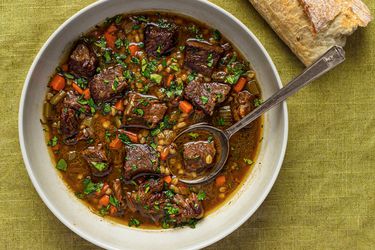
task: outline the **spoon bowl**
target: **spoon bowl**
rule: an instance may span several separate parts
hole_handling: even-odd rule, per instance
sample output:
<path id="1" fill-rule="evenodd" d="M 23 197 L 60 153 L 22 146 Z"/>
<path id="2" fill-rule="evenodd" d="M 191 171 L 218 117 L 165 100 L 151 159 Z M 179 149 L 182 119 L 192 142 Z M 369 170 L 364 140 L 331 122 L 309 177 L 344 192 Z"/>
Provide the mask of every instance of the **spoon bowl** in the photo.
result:
<path id="1" fill-rule="evenodd" d="M 210 171 L 205 171 L 206 175 L 193 179 L 179 178 L 181 182 L 192 185 L 197 184 L 202 184 L 213 180 L 220 172 L 224 166 L 228 158 L 230 145 L 229 142 L 231 136 L 258 118 L 266 112 L 287 99 L 289 97 L 313 81 L 345 61 L 345 52 L 341 46 L 334 46 L 313 64 L 307 68 L 297 77 L 284 87 L 282 88 L 274 94 L 262 104 L 244 117 L 234 125 L 224 131 L 209 125 L 205 123 L 201 123 L 190 126 L 178 135 L 175 140 L 187 133 L 190 133 L 194 131 L 205 131 L 211 133 L 214 138 L 216 138 L 219 145 L 220 154 L 213 167 L 210 168 Z"/>

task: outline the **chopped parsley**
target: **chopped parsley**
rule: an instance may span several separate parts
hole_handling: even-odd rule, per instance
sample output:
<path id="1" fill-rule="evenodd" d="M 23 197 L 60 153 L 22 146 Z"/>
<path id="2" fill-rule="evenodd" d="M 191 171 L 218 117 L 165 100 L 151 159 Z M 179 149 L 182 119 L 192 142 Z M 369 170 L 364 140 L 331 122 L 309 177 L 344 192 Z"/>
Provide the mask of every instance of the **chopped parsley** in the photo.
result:
<path id="1" fill-rule="evenodd" d="M 245 158 L 243 159 L 245 163 L 249 165 L 253 164 L 253 161 L 251 159 Z"/>
<path id="2" fill-rule="evenodd" d="M 132 144 L 130 139 L 129 138 L 126 134 L 121 133 L 118 137 L 123 143 L 128 145 Z"/>
<path id="3" fill-rule="evenodd" d="M 109 103 L 105 103 L 103 106 L 103 111 L 106 115 L 107 114 L 111 112 L 111 105 Z"/>
<path id="4" fill-rule="evenodd" d="M 207 140 L 208 140 L 209 144 L 210 143 L 213 141 L 213 137 L 211 136 L 209 136 Z"/>
<path id="5" fill-rule="evenodd" d="M 173 70 L 177 72 L 177 71 L 181 70 L 180 69 L 178 64 L 171 64 L 169 67 Z"/>
<path id="6" fill-rule="evenodd" d="M 190 82 L 194 80 L 195 80 L 196 76 L 197 78 L 197 73 L 193 72 L 190 74 L 189 74 L 187 78 L 188 82 Z"/>
<path id="7" fill-rule="evenodd" d="M 211 68 L 213 65 L 214 60 L 213 59 L 213 54 L 211 53 L 210 52 L 207 58 L 207 66 Z"/>
<path id="8" fill-rule="evenodd" d="M 175 196 L 174 195 L 173 191 L 169 190 L 168 190 L 164 192 L 166 193 L 165 194 L 167 198 L 171 199 Z"/>
<path id="9" fill-rule="evenodd" d="M 221 31 L 215 30 L 213 32 L 213 37 L 216 41 L 220 41 L 222 37 L 221 33 L 219 32 Z"/>
<path id="10" fill-rule="evenodd" d="M 206 193 L 203 191 L 199 191 L 199 194 L 198 192 L 197 197 L 199 201 L 203 201 L 206 197 Z"/>
<path id="11" fill-rule="evenodd" d="M 111 52 L 108 50 L 106 50 L 103 55 L 104 57 L 105 63 L 107 63 L 107 64 L 111 62 L 112 58 L 111 60 Z"/>
<path id="12" fill-rule="evenodd" d="M 225 121 L 223 117 L 221 117 L 217 120 L 217 124 L 220 126 L 224 126 L 225 125 Z"/>
<path id="13" fill-rule="evenodd" d="M 200 98 L 203 104 L 207 104 L 209 100 L 208 97 L 204 96 L 201 96 Z"/>
<path id="14" fill-rule="evenodd" d="M 48 141 L 47 146 L 49 146 L 53 147 L 57 145 L 58 141 L 58 137 L 56 136 L 55 136 L 53 138 Z"/>
<path id="15" fill-rule="evenodd" d="M 110 199 L 109 200 L 110 204 L 111 204 L 116 207 L 120 206 L 119 205 L 119 202 L 114 196 L 110 195 Z"/>
<path id="16" fill-rule="evenodd" d="M 115 77 L 112 87 L 112 90 L 116 92 L 117 92 L 117 87 L 118 89 L 119 82 L 117 77 Z"/>
<path id="17" fill-rule="evenodd" d="M 98 183 L 93 183 L 90 178 L 85 178 L 83 181 L 84 189 L 83 193 L 86 195 L 87 195 L 94 192 L 98 192 L 102 189 L 103 185 L 104 184 L 100 182 Z"/>
<path id="18" fill-rule="evenodd" d="M 91 162 L 91 165 L 99 171 L 102 171 L 108 167 L 108 163 L 100 162 Z"/>
<path id="19" fill-rule="evenodd" d="M 117 49 L 119 49 L 124 46 L 124 41 L 122 39 L 118 38 L 115 42 L 115 45 Z"/>
<path id="20" fill-rule="evenodd" d="M 71 74 L 67 73 L 66 73 L 64 73 L 64 75 L 67 79 L 71 79 L 72 80 L 76 78 Z"/>
<path id="21" fill-rule="evenodd" d="M 64 159 L 61 159 L 57 162 L 56 167 L 56 168 L 62 171 L 66 171 L 68 166 L 67 163 Z"/>
<path id="22" fill-rule="evenodd" d="M 108 142 L 110 142 L 110 139 L 112 135 L 111 134 L 109 131 L 105 131 L 105 140 Z"/>
<path id="23" fill-rule="evenodd" d="M 259 107 L 263 102 L 262 100 L 257 98 L 258 99 L 254 99 L 254 105 L 255 107 Z"/>
<path id="24" fill-rule="evenodd" d="M 194 139 L 197 139 L 199 136 L 199 134 L 197 133 L 190 132 L 188 135 Z"/>
<path id="25" fill-rule="evenodd" d="M 138 220 L 134 218 L 131 218 L 128 223 L 128 226 L 131 227 L 133 226 L 138 227 L 141 225 L 141 222 Z"/>
<path id="26" fill-rule="evenodd" d="M 144 110 L 140 108 L 135 108 L 133 111 L 133 113 L 137 114 L 137 115 L 142 117 L 144 114 Z"/>
<path id="27" fill-rule="evenodd" d="M 150 76 L 150 80 L 159 84 L 161 83 L 162 79 L 162 75 L 156 74 L 151 74 Z"/>

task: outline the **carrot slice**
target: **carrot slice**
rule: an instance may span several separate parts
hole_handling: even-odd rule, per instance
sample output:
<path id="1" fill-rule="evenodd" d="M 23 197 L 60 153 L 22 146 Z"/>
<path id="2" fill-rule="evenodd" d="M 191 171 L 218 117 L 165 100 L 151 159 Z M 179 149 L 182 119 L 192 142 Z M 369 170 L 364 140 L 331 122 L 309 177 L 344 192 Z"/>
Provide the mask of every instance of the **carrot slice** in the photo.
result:
<path id="1" fill-rule="evenodd" d="M 110 200 L 108 195 L 103 195 L 99 200 L 99 205 L 103 206 L 107 206 L 108 205 Z"/>
<path id="2" fill-rule="evenodd" d="M 111 205 L 109 211 L 110 215 L 113 215 L 117 213 L 117 208 L 115 206 Z"/>
<path id="3" fill-rule="evenodd" d="M 160 159 L 164 161 L 168 159 L 167 158 L 169 154 L 169 148 L 165 148 L 160 154 Z"/>
<path id="4" fill-rule="evenodd" d="M 244 88 L 247 81 L 248 80 L 244 77 L 241 77 L 237 82 L 234 87 L 233 89 L 238 93 L 242 91 Z"/>
<path id="5" fill-rule="evenodd" d="M 107 30 L 104 35 L 107 45 L 109 48 L 114 49 L 115 47 L 115 42 L 117 38 L 113 33 L 118 30 L 117 29 L 116 26 L 112 24 Z"/>
<path id="6" fill-rule="evenodd" d="M 61 67 L 61 68 L 64 72 L 68 71 L 68 64 L 63 64 Z"/>
<path id="7" fill-rule="evenodd" d="M 167 79 L 166 84 L 167 87 L 170 87 L 171 83 L 174 78 L 174 75 L 172 74 L 170 74 Z"/>
<path id="8" fill-rule="evenodd" d="M 136 52 L 140 50 L 139 46 L 134 44 L 132 45 L 130 45 L 129 48 L 131 56 L 135 56 Z"/>
<path id="9" fill-rule="evenodd" d="M 114 107 L 116 107 L 114 108 L 120 111 L 123 111 L 124 109 L 124 101 L 122 100 L 118 100 L 120 101 L 117 101 Z"/>
<path id="10" fill-rule="evenodd" d="M 113 139 L 109 145 L 110 148 L 113 149 L 120 149 L 122 145 L 122 141 L 118 138 L 118 135 L 114 140 Z"/>
<path id="11" fill-rule="evenodd" d="M 166 176 L 163 178 L 165 182 L 169 184 L 170 182 L 171 184 L 172 179 L 170 175 L 169 175 L 167 176 Z"/>
<path id="12" fill-rule="evenodd" d="M 180 101 L 179 106 L 180 110 L 185 113 L 189 113 L 193 110 L 193 106 L 187 101 Z"/>
<path id="13" fill-rule="evenodd" d="M 218 186 L 219 187 L 224 185 L 226 181 L 226 177 L 223 175 L 219 176 L 215 179 L 215 183 L 217 187 Z"/>
<path id="14" fill-rule="evenodd" d="M 124 135 L 125 133 L 129 138 L 131 141 L 131 142 L 136 143 L 138 142 L 138 135 L 132 132 L 128 131 L 124 131 Z"/>
<path id="15" fill-rule="evenodd" d="M 55 90 L 58 91 L 59 91 L 65 88 L 65 84 L 66 84 L 65 78 L 59 75 L 55 75 L 52 79 L 50 83 L 50 87 Z"/>
<path id="16" fill-rule="evenodd" d="M 82 95 L 83 94 L 83 90 L 75 83 L 73 81 L 72 85 L 73 89 L 79 94 Z"/>
<path id="17" fill-rule="evenodd" d="M 91 96 L 89 88 L 88 88 L 84 90 L 83 89 L 83 94 L 85 99 L 87 100 L 90 99 Z"/>

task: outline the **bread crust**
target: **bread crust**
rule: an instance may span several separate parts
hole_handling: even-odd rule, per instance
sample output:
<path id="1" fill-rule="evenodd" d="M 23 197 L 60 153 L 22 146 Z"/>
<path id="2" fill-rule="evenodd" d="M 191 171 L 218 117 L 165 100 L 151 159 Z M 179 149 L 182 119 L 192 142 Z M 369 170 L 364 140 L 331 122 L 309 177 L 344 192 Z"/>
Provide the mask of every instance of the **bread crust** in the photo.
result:
<path id="1" fill-rule="evenodd" d="M 322 55 L 330 48 L 335 45 L 345 46 L 347 36 L 351 35 L 358 27 L 365 27 L 372 19 L 370 11 L 364 3 L 360 0 L 249 0 L 256 9 L 303 63 L 307 66 L 311 64 Z"/>

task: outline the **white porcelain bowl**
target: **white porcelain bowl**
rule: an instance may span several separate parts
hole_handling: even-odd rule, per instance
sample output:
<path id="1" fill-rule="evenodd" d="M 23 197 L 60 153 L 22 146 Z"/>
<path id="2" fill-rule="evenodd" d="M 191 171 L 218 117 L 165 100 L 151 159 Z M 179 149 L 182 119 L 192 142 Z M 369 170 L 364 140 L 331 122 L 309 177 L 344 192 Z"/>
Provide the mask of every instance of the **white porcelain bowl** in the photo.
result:
<path id="1" fill-rule="evenodd" d="M 282 104 L 265 115 L 264 137 L 256 166 L 239 191 L 223 206 L 200 222 L 194 230 L 188 227 L 166 230 L 148 230 L 131 228 L 105 220 L 94 214 L 69 191 L 52 164 L 44 138 L 42 127 L 39 120 L 42 114 L 42 105 L 49 77 L 54 71 L 64 53 L 81 34 L 106 18 L 117 14 L 153 10 L 166 11 L 183 14 L 192 17 L 220 30 L 245 56 L 249 60 L 256 71 L 260 82 L 264 97 L 267 98 L 281 87 L 280 79 L 273 63 L 266 51 L 254 35 L 242 23 L 229 13 L 207 1 L 201 0 L 178 1 L 174 0 L 149 0 L 145 1 L 133 0 L 112 0 L 108 1 L 98 1 L 82 10 L 69 19 L 54 32 L 37 55 L 30 69 L 24 86 L 20 103 L 19 116 L 19 139 L 25 165 L 34 186 L 44 202 L 60 221 L 80 236 L 97 245 L 109 249 L 195 249 L 207 246 L 223 238 L 235 230 L 251 216 L 265 199 L 273 185 L 281 167 L 285 152 L 287 141 L 288 128 L 286 104 Z"/>

